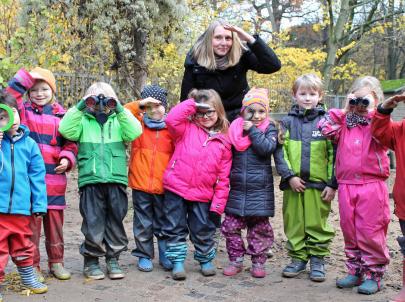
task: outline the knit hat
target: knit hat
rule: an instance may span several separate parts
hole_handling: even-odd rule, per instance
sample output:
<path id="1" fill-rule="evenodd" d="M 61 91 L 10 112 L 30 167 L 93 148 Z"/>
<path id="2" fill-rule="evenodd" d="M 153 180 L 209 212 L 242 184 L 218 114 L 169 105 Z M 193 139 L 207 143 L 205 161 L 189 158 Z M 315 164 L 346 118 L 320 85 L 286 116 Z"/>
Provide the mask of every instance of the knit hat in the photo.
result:
<path id="1" fill-rule="evenodd" d="M 54 93 L 56 92 L 56 82 L 55 78 L 53 74 L 50 70 L 41 68 L 40 67 L 36 67 L 30 71 L 30 75 L 36 80 L 42 80 L 46 82 L 51 88 Z"/>
<path id="2" fill-rule="evenodd" d="M 263 106 L 266 110 L 267 111 L 269 111 L 269 105 L 268 90 L 264 88 L 258 88 L 252 87 L 247 93 L 242 101 L 242 107 L 241 112 L 247 107 L 251 105 L 252 104 L 257 103 Z"/>
<path id="3" fill-rule="evenodd" d="M 154 84 L 155 85 L 149 85 L 145 86 L 141 93 L 141 98 L 144 99 L 148 97 L 151 97 L 161 102 L 162 106 L 167 107 L 167 90 L 159 86 Z"/>

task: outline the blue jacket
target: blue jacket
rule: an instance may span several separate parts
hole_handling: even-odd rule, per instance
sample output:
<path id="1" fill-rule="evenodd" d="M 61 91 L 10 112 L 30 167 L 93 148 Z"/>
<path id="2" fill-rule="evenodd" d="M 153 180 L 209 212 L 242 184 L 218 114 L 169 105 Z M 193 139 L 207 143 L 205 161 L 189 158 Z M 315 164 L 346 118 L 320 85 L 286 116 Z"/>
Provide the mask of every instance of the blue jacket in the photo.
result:
<path id="1" fill-rule="evenodd" d="M 240 152 L 233 148 L 233 156 L 232 167 L 230 177 L 230 189 L 229 198 L 226 206 L 225 213 L 231 214 L 243 217 L 250 216 L 265 217 L 274 216 L 274 188 L 271 161 L 272 154 L 275 152 L 277 145 L 277 138 L 278 132 L 276 126 L 272 122 L 264 133 L 253 126 L 248 133 L 252 145 L 246 151 Z"/>
<path id="2" fill-rule="evenodd" d="M 1 143 L 1 150 L 3 154 L 0 153 L 0 213 L 7 214 L 15 214 L 30 215 L 33 213 L 46 213 L 47 209 L 47 197 L 45 181 L 45 165 L 38 146 L 34 140 L 29 137 L 29 129 L 21 124 L 20 129 L 24 132 L 23 136 L 15 140 L 11 139 L 6 132 Z"/>

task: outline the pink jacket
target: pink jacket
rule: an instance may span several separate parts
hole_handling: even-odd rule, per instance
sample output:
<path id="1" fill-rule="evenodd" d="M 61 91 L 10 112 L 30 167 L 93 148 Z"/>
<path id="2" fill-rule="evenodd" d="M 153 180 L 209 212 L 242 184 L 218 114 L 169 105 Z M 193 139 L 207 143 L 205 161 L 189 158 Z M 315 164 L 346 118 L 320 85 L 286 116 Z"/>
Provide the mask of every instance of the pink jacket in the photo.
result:
<path id="1" fill-rule="evenodd" d="M 164 188 L 179 195 L 187 200 L 201 202 L 212 202 L 209 210 L 219 214 L 223 214 L 229 194 L 229 177 L 232 159 L 231 145 L 227 137 L 221 134 L 210 137 L 206 131 L 194 123 L 190 118 L 196 111 L 196 107 L 194 101 L 190 99 L 183 102 L 175 106 L 168 114 L 166 120 L 166 125 L 174 140 L 175 144 L 175 151 L 164 173 L 163 182 Z"/>
<path id="2" fill-rule="evenodd" d="M 336 175 L 338 183 L 351 184 L 362 184 L 387 179 L 389 175 L 389 160 L 387 154 L 387 148 L 380 144 L 377 140 L 372 137 L 370 124 L 366 125 L 359 125 L 353 128 L 346 127 L 346 115 L 339 109 L 331 109 L 326 117 L 321 120 L 318 125 L 323 135 L 337 143 L 336 164 Z M 374 116 L 375 112 L 369 115 L 370 120 Z"/>

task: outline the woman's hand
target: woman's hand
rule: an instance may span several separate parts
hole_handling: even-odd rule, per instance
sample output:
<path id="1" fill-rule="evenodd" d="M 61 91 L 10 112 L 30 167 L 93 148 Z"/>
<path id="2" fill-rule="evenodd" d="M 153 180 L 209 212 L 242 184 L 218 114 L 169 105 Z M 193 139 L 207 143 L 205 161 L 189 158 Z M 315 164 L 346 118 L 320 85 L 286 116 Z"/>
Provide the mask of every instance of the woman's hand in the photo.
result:
<path id="1" fill-rule="evenodd" d="M 254 43 L 255 42 L 255 38 L 251 35 L 247 33 L 241 28 L 240 27 L 228 24 L 227 24 L 223 26 L 224 29 L 233 32 L 237 33 L 240 40 L 243 41 L 250 43 Z"/>

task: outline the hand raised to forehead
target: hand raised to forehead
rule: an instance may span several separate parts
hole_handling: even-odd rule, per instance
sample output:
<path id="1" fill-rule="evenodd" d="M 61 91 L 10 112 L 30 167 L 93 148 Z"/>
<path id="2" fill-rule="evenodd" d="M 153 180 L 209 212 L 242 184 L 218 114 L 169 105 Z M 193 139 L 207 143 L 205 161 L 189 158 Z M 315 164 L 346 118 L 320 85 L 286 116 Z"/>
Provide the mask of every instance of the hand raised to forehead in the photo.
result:
<path id="1" fill-rule="evenodd" d="M 161 103 L 162 102 L 152 97 L 148 97 L 140 101 L 140 104 L 144 106 L 147 105 L 151 104 L 155 104 L 160 105 Z"/>
<path id="2" fill-rule="evenodd" d="M 382 107 L 385 109 L 392 109 L 397 107 L 398 103 L 403 102 L 405 102 L 405 91 L 404 93 L 400 95 L 396 95 L 389 98 L 382 103 Z"/>
<path id="3" fill-rule="evenodd" d="M 237 26 L 228 24 L 226 24 L 222 27 L 226 30 L 237 33 L 240 40 L 252 43 L 255 41 L 255 38 L 251 35 L 247 33 L 241 28 Z"/>

